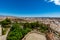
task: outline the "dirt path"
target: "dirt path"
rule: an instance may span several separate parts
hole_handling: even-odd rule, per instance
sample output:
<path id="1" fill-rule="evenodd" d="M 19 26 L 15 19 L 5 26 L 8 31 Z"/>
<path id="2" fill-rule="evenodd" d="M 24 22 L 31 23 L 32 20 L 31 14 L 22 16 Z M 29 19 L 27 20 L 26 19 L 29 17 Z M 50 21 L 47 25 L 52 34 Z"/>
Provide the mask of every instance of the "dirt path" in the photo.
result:
<path id="1" fill-rule="evenodd" d="M 0 36 L 0 40 L 6 40 L 8 34 L 11 28 L 8 28 L 8 30 L 5 35 Z"/>

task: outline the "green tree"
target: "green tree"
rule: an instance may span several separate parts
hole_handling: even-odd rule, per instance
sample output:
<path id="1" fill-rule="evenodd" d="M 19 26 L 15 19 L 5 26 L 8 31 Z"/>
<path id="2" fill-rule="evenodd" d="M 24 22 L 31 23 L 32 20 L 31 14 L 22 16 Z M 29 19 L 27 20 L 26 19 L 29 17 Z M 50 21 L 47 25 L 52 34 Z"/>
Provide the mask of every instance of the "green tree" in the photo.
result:
<path id="1" fill-rule="evenodd" d="M 44 33 L 48 31 L 48 26 L 45 24 L 41 23 L 40 26 L 40 31 Z"/>
<path id="2" fill-rule="evenodd" d="M 27 33 L 31 31 L 31 29 L 27 27 L 23 29 L 20 27 L 20 24 L 16 23 L 14 24 L 13 24 L 11 29 L 8 35 L 7 40 L 21 40 Z"/>
<path id="3" fill-rule="evenodd" d="M 22 29 L 19 24 L 16 23 L 14 24 L 13 25 L 10 32 L 9 32 L 7 40 L 18 40 L 22 38 L 23 37 L 22 33 Z"/>
<path id="4" fill-rule="evenodd" d="M 3 27 L 9 27 L 11 23 L 11 20 L 7 18 L 6 19 L 0 22 L 0 23 L 2 26 Z"/>

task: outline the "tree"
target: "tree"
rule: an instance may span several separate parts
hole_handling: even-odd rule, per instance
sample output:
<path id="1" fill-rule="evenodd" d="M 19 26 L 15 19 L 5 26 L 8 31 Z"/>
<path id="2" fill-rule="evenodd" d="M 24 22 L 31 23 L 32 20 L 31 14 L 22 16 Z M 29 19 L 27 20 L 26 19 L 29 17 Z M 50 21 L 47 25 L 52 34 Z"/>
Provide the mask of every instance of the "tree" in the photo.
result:
<path id="1" fill-rule="evenodd" d="M 14 23 L 16 24 L 13 24 L 11 29 L 8 35 L 7 40 L 21 40 L 27 33 L 31 31 L 29 27 L 28 29 L 27 27 L 23 29 L 22 29 L 18 23 Z"/>
<path id="2" fill-rule="evenodd" d="M 13 23 L 11 30 L 8 35 L 7 40 L 18 40 L 22 38 L 23 37 L 22 33 L 22 29 L 19 24 L 15 23 L 14 25 Z"/>
<path id="3" fill-rule="evenodd" d="M 41 25 L 40 23 L 40 31 L 44 33 L 48 31 L 48 26 L 47 25 L 42 23 Z"/>
<path id="4" fill-rule="evenodd" d="M 9 27 L 11 23 L 11 20 L 7 18 L 6 19 L 0 22 L 0 23 L 2 26 L 3 27 L 7 27 L 8 26 Z"/>

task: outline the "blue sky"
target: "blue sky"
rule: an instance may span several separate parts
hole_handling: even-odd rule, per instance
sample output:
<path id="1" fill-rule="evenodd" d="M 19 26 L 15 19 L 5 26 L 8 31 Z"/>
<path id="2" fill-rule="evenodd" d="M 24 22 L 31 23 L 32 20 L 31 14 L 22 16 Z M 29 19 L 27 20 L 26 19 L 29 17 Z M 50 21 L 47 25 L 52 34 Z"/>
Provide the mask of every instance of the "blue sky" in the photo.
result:
<path id="1" fill-rule="evenodd" d="M 25 17 L 60 17 L 60 2 L 56 0 L 55 1 L 53 0 L 0 0 L 0 15 L 14 16 Z"/>

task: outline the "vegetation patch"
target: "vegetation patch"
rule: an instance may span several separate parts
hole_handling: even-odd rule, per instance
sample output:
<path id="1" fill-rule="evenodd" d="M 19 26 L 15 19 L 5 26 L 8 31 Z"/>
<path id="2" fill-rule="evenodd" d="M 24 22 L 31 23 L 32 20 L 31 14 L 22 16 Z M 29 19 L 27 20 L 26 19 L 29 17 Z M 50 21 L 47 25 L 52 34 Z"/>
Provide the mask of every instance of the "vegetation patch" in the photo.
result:
<path id="1" fill-rule="evenodd" d="M 34 29 L 36 29 L 43 33 L 46 33 L 48 30 L 48 26 L 44 24 L 36 22 L 32 22 L 34 23 L 21 23 L 23 24 L 15 23 L 13 24 L 10 31 L 8 35 L 7 40 L 22 40 L 23 37 L 29 32 Z M 22 26 L 21 27 L 21 25 L 22 25 Z M 39 28 L 39 29 L 38 30 L 38 28 Z"/>
<path id="2" fill-rule="evenodd" d="M 20 25 L 17 23 L 13 24 L 13 25 L 11 29 L 11 30 L 8 35 L 7 40 L 20 40 L 30 31 L 32 30 L 28 28 L 24 29 L 22 29 Z"/>
<path id="3" fill-rule="evenodd" d="M 9 28 L 2 28 L 2 35 L 5 35 L 8 29 Z"/>
<path id="4" fill-rule="evenodd" d="M 7 18 L 5 20 L 1 21 L 0 22 L 2 29 L 2 35 L 5 35 L 8 30 L 9 27 L 10 29 L 11 25 L 11 20 Z"/>

